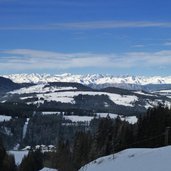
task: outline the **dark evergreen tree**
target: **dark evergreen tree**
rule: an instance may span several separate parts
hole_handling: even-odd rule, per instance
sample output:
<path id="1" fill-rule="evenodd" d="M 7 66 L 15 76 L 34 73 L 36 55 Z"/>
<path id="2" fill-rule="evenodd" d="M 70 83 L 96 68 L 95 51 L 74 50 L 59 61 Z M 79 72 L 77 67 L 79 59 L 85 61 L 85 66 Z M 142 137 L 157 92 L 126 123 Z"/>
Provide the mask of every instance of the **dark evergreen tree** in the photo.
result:
<path id="1" fill-rule="evenodd" d="M 5 158 L 6 154 L 6 152 L 1 139 L 0 140 L 0 171 L 3 165 L 3 162 Z"/>
<path id="2" fill-rule="evenodd" d="M 72 155 L 71 153 L 69 141 L 66 141 L 60 140 L 58 144 L 58 146 L 55 159 L 55 167 L 60 171 L 73 171 L 75 170 L 73 164 Z"/>
<path id="3" fill-rule="evenodd" d="M 85 165 L 89 160 L 90 162 L 89 155 L 92 143 L 92 137 L 89 131 L 88 133 L 82 132 L 77 132 L 74 140 L 73 153 L 73 158 L 74 164 L 76 169 L 78 169 L 82 166 Z"/>
<path id="4" fill-rule="evenodd" d="M 19 170 L 22 171 L 38 171 L 43 168 L 43 155 L 39 149 L 35 151 L 30 150 L 32 151 L 29 151 L 29 154 L 23 158 L 22 163 L 20 165 Z"/>
<path id="5" fill-rule="evenodd" d="M 15 162 L 14 156 L 12 155 L 7 154 L 5 149 L 2 143 L 2 140 L 0 143 L 0 171 L 16 171 L 17 168 Z"/>
<path id="6" fill-rule="evenodd" d="M 95 158 L 105 155 L 111 154 L 113 150 L 112 134 L 113 126 L 113 122 L 111 118 L 107 117 L 108 118 L 103 118 L 101 119 L 96 133 L 94 139 L 95 139 L 93 143 L 91 151 L 90 158 Z"/>
<path id="7" fill-rule="evenodd" d="M 141 142 L 137 144 L 137 146 L 142 147 L 156 147 L 163 146 L 164 144 L 164 135 L 166 127 L 170 127 L 171 125 L 171 110 L 166 107 L 159 105 L 159 106 L 149 109 L 145 115 L 139 119 L 138 124 L 138 130 L 137 137 L 137 141 L 139 141 Z"/>

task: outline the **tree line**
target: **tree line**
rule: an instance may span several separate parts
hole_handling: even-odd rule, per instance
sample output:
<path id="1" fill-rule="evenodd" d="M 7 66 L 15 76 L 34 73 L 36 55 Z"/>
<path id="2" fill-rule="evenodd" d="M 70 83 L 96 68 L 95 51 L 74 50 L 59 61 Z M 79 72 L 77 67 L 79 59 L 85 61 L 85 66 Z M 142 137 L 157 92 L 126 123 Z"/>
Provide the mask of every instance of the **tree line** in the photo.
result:
<path id="1" fill-rule="evenodd" d="M 68 140 L 62 136 L 58 142 L 56 151 L 52 152 L 45 152 L 43 153 L 39 150 L 33 151 L 32 149 L 24 159 L 18 168 L 14 167 L 20 171 L 36 171 L 40 170 L 43 166 L 55 168 L 61 171 L 77 171 L 81 167 L 87 163 L 100 157 L 115 153 L 122 150 L 127 148 L 138 147 L 159 147 L 165 145 L 165 131 L 166 127 L 171 127 L 171 110 L 170 108 L 160 105 L 156 107 L 148 109 L 145 115 L 139 117 L 138 122 L 134 125 L 122 120 L 118 116 L 116 119 L 112 119 L 108 116 L 107 118 L 93 119 L 98 121 L 97 127 L 94 132 L 90 130 L 86 131 L 82 131 L 76 132 L 72 140 Z M 1 156 L 0 161 L 0 171 L 4 166 L 6 159 L 10 165 L 15 166 L 12 157 L 3 152 Z M 171 135 L 169 132 L 168 137 L 168 141 L 171 142 Z M 4 152 L 4 148 L 1 148 Z"/>

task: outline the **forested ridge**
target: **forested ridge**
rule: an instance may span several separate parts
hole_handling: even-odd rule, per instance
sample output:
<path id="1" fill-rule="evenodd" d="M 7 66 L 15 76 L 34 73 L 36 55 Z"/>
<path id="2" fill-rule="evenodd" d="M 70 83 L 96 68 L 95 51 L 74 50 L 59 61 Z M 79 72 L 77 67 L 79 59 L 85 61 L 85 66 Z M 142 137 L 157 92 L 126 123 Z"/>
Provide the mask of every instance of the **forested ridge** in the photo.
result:
<path id="1" fill-rule="evenodd" d="M 82 166 L 91 161 L 99 157 L 115 153 L 122 150 L 127 148 L 138 147 L 158 147 L 166 145 L 171 142 L 170 136 L 171 138 L 170 130 L 167 136 L 168 136 L 168 140 L 166 143 L 166 131 L 171 125 L 171 110 L 168 108 L 160 105 L 158 107 L 152 108 L 147 111 L 145 115 L 139 117 L 138 122 L 134 125 L 120 119 L 119 117 L 115 119 L 109 118 L 111 117 L 94 119 L 97 124 L 95 131 L 85 130 L 75 132 L 73 138 L 67 139 L 61 136 L 56 145 L 57 147 L 56 151 L 50 152 L 46 152 L 42 153 L 41 150 L 30 150 L 29 155 L 24 158 L 22 162 L 19 167 L 14 167 L 15 163 L 13 157 L 7 154 L 1 140 L 0 154 L 1 160 L 0 166 L 0 170 L 4 171 L 12 169 L 22 171 L 36 171 L 40 169 L 44 166 L 46 166 L 59 169 L 59 171 L 76 171 Z"/>

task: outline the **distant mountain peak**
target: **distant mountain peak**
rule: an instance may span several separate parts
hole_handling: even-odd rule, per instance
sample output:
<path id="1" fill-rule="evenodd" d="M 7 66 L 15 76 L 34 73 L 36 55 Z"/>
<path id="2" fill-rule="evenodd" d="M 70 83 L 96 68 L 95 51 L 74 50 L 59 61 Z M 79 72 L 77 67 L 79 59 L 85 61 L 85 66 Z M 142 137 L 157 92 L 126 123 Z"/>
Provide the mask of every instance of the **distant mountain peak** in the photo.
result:
<path id="1" fill-rule="evenodd" d="M 96 74 L 79 75 L 68 73 L 60 74 L 62 75 L 40 74 L 33 73 L 31 74 L 19 74 L 3 75 L 1 76 L 11 79 L 13 82 L 18 83 L 38 83 L 57 82 L 72 82 L 81 83 L 86 85 L 95 84 L 136 84 L 140 85 L 155 84 L 171 84 L 171 76 L 161 77 L 163 76 L 153 76 L 149 77 L 141 76 L 129 76 L 131 75 L 123 76 L 119 76 Z"/>

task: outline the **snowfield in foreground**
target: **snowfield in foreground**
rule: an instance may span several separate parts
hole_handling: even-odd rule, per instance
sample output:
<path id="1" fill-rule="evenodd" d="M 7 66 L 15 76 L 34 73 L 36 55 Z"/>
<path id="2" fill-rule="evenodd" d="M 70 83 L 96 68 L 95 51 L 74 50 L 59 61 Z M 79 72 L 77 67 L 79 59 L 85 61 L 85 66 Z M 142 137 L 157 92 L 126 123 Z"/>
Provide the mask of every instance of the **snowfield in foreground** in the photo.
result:
<path id="1" fill-rule="evenodd" d="M 137 148 L 133 149 L 128 149 L 115 154 L 99 158 L 86 165 L 79 170 L 80 171 L 170 171 L 171 169 L 171 146 L 167 146 L 167 147 L 156 148 L 150 149 Z"/>

